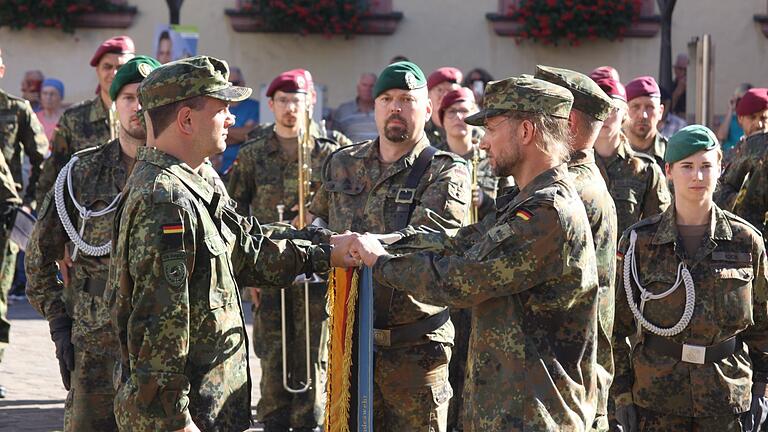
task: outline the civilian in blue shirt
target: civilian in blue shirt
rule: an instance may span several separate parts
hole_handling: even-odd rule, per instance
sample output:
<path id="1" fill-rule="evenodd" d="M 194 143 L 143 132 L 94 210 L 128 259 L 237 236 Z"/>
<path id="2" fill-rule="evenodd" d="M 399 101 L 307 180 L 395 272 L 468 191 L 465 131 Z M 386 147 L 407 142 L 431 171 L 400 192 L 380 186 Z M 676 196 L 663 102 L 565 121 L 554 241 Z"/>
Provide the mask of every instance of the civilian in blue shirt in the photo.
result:
<path id="1" fill-rule="evenodd" d="M 222 175 L 231 166 L 235 159 L 239 150 L 240 146 L 247 138 L 247 134 L 257 126 L 259 122 L 259 112 L 260 106 L 258 101 L 254 99 L 247 99 L 240 102 L 231 102 L 229 109 L 236 119 L 234 126 L 228 129 L 227 147 L 223 153 L 217 158 L 212 161 L 218 172 Z M 232 66 L 230 70 L 230 75 L 229 80 L 235 86 L 245 86 L 245 82 L 240 68 Z"/>

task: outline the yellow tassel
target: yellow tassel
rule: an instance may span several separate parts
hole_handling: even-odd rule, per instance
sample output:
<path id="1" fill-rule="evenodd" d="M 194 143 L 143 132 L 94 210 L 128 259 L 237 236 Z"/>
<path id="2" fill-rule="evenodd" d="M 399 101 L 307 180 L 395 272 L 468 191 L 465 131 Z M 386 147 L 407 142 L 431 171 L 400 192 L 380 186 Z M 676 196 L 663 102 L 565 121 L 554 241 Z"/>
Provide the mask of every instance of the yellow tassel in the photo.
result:
<path id="1" fill-rule="evenodd" d="M 327 297 L 331 314 L 329 322 L 329 361 L 327 385 L 327 399 L 325 423 L 325 432 L 350 432 L 349 424 L 350 412 L 350 379 L 352 367 L 352 339 L 355 322 L 355 310 L 358 293 L 359 276 L 357 270 L 353 271 L 348 295 L 344 295 L 346 291 L 348 274 L 345 269 L 335 268 L 331 273 L 329 277 Z M 338 314 L 342 313 L 346 310 L 346 320 L 343 335 L 337 334 L 339 322 Z M 337 304 L 337 302 L 346 300 L 346 304 Z"/>

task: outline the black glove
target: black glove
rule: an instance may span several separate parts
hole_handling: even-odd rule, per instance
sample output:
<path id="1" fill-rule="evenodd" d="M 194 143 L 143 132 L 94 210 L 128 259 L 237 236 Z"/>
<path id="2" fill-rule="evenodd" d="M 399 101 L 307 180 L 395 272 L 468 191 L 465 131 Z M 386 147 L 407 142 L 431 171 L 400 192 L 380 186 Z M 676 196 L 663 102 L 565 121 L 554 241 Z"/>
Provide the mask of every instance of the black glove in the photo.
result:
<path id="1" fill-rule="evenodd" d="M 68 317 L 64 316 L 49 321 L 49 327 L 52 339 L 55 345 L 56 351 L 56 356 L 58 360 L 61 377 L 65 389 L 69 390 L 71 382 L 71 373 L 74 369 L 75 365 L 74 360 L 74 348 L 71 341 L 72 320 Z"/>
<path id="2" fill-rule="evenodd" d="M 623 432 L 639 432 L 637 410 L 634 404 L 629 405 L 619 406 L 616 407 L 615 416 L 616 420 L 621 427 Z"/>
<path id="3" fill-rule="evenodd" d="M 743 430 L 746 432 L 759 432 L 768 415 L 768 397 L 757 395 L 753 395 L 749 412 L 743 414 Z"/>

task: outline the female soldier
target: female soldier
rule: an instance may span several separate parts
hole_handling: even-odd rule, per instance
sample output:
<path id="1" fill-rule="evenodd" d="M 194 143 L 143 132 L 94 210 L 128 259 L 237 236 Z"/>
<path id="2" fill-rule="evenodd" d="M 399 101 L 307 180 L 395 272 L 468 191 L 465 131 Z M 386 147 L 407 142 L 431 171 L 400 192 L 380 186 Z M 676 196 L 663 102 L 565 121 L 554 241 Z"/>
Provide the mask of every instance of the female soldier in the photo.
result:
<path id="1" fill-rule="evenodd" d="M 665 156 L 666 172 L 674 187 L 674 202 L 664 213 L 640 221 L 625 232 L 619 244 L 614 338 L 616 375 L 611 391 L 616 405 L 616 418 L 626 431 L 758 431 L 767 413 L 766 384 L 768 377 L 768 285 L 765 250 L 761 234 L 742 219 L 716 206 L 712 199 L 721 168 L 722 153 L 714 134 L 704 126 L 692 125 L 681 130 L 670 139 Z M 632 340 L 632 349 L 627 343 L 627 338 Z"/>

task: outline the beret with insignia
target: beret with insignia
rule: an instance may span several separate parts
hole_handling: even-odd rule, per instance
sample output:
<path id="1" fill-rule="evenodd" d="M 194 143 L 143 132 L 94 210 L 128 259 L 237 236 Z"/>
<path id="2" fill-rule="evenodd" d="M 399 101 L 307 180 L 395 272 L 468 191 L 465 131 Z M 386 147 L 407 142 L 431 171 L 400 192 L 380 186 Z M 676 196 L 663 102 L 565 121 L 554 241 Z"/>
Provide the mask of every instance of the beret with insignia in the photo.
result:
<path id="1" fill-rule="evenodd" d="M 413 90 L 427 86 L 427 81 L 423 72 L 418 66 L 411 62 L 405 61 L 389 64 L 380 74 L 373 88 L 373 95 L 375 99 L 377 97 L 386 90 L 393 89 Z"/>
<path id="2" fill-rule="evenodd" d="M 125 85 L 140 82 L 161 64 L 155 59 L 149 56 L 140 55 L 131 59 L 119 68 L 109 89 L 110 98 L 114 101 L 117 97 L 120 91 Z"/>
<path id="3" fill-rule="evenodd" d="M 301 93 L 305 94 L 309 92 L 310 84 L 301 70 L 295 69 L 296 70 L 287 71 L 280 74 L 270 83 L 266 92 L 266 96 L 272 98 L 277 91 L 281 91 L 285 93 Z"/>

